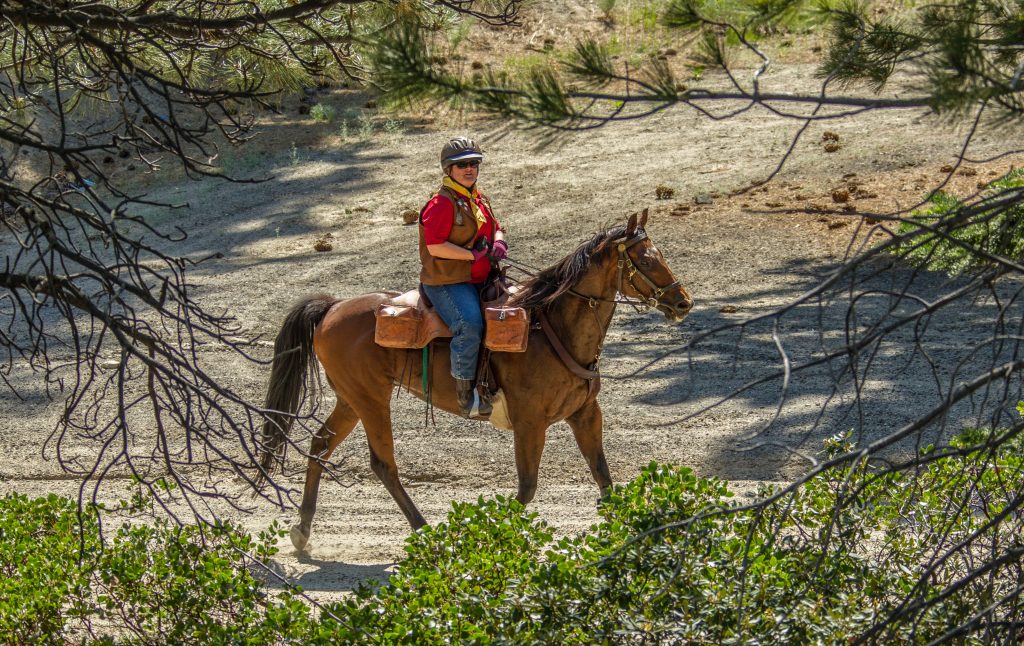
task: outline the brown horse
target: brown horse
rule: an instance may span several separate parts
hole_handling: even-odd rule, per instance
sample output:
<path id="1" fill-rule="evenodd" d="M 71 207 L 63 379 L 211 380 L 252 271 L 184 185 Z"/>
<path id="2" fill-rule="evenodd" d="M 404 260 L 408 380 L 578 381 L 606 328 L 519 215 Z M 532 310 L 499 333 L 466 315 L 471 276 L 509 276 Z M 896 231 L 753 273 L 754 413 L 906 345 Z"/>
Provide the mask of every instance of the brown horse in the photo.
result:
<path id="1" fill-rule="evenodd" d="M 670 321 L 681 322 L 694 304 L 644 230 L 646 210 L 639 221 L 634 214 L 627 224 L 599 233 L 564 259 L 528 281 L 513 301 L 531 311 L 532 318 L 543 320 L 547 330 L 531 330 L 526 352 L 492 355 L 493 373 L 505 396 L 512 431 L 518 479 L 518 501 L 525 504 L 533 499 L 546 431 L 555 422 L 566 420 L 603 496 L 612 483 L 602 446 L 602 412 L 596 400 L 597 360 L 617 302 L 636 302 L 659 309 Z M 266 474 L 282 457 L 290 427 L 316 367 L 312 356 L 319 358 L 338 403 L 311 443 L 299 523 L 290 531 L 295 548 L 302 549 L 308 542 L 324 463 L 361 420 L 368 438 L 372 468 L 415 530 L 427 523 L 401 484 L 395 460 L 390 411 L 392 391 L 396 384 L 423 398 L 420 350 L 388 349 L 374 343 L 375 308 L 394 294 L 373 293 L 342 300 L 327 296 L 309 297 L 290 311 L 277 337 L 263 428 L 261 464 Z M 433 406 L 457 413 L 454 379 L 449 374 L 448 343 L 436 341 L 429 377 Z"/>

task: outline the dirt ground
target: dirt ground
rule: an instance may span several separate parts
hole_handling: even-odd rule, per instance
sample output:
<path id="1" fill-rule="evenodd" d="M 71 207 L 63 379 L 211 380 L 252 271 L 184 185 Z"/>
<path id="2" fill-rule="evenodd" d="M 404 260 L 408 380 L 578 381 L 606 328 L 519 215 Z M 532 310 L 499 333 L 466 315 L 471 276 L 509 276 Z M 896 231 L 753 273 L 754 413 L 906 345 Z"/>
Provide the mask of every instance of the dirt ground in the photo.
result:
<path id="1" fill-rule="evenodd" d="M 745 496 L 762 483 L 787 481 L 809 466 L 792 448 L 813 455 L 829 435 L 854 429 L 863 440 L 876 437 L 934 403 L 933 378 L 926 361 L 888 367 L 883 356 L 862 389 L 873 405 L 859 421 L 843 415 L 844 391 L 830 400 L 830 379 L 821 372 L 794 382 L 778 420 L 765 430 L 778 408 L 779 382 L 771 382 L 698 414 L 748 380 L 780 369 L 770 320 L 708 335 L 714 329 L 769 313 L 805 293 L 867 236 L 883 240 L 885 232 L 866 233 L 863 215 L 909 208 L 948 176 L 967 133 L 920 111 L 879 111 L 809 126 L 779 175 L 764 189 L 732 194 L 771 174 L 802 124 L 757 108 L 720 122 L 678 107 L 647 119 L 565 136 L 553 145 L 540 146 L 535 134 L 502 128 L 503 124 L 441 111 L 377 123 L 372 133 L 311 120 L 292 109 L 268 119 L 253 148 L 226 152 L 223 166 L 234 173 L 272 176 L 265 183 L 180 182 L 143 178 L 151 198 L 189 203 L 188 209 L 148 216 L 158 226 L 179 225 L 190 234 L 177 253 L 194 258 L 223 254 L 190 273 L 203 303 L 232 311 L 247 331 L 274 337 L 287 307 L 301 295 L 324 291 L 342 297 L 370 291 L 413 288 L 417 276 L 416 229 L 403 223 L 402 211 L 419 208 L 439 182 L 436 154 L 447 136 L 468 133 L 481 142 L 487 154 L 480 181 L 508 228 L 513 258 L 538 268 L 552 264 L 592 234 L 645 207 L 651 208 L 650 235 L 696 300 L 695 310 L 681 326 L 671 325 L 659 314 L 620 307 L 609 334 L 603 363 L 606 454 L 615 480 L 627 481 L 652 460 L 690 466 L 700 475 L 727 479 Z M 301 554 L 284 545 L 276 566 L 317 598 L 329 598 L 370 577 L 381 577 L 400 557 L 409 526 L 369 468 L 366 441 L 358 429 L 340 448 L 343 483 L 324 482 L 309 551 Z M 511 434 L 438 412 L 436 425 L 424 426 L 424 405 L 409 395 L 396 399 L 393 420 L 401 478 L 430 523 L 443 521 L 451 503 L 516 491 Z M 44 445 L 63 409 L 22 366 L 11 373 L 24 398 L 3 395 L 0 414 L 0 493 L 76 493 L 78 483 L 61 473 Z M 596 487 L 566 425 L 550 428 L 533 511 L 564 533 L 583 531 L 596 520 Z M 798 307 L 781 319 L 780 342 L 796 361 L 842 336 L 842 302 Z M 982 161 L 1004 151 L 1007 133 L 997 130 L 978 133 L 948 187 L 964 195 L 1021 160 L 1020 155 Z M 261 400 L 269 371 L 227 353 L 209 353 L 231 388 Z M 815 88 L 810 64 L 782 66 L 764 78 L 764 90 L 793 92 Z M 296 512 L 255 503 L 252 512 L 225 511 L 226 515 L 257 531 L 273 520 L 294 523 Z M 358 114 L 368 97 L 347 90 L 331 90 L 317 97 L 338 107 L 338 115 Z M 951 320 L 936 342 L 936 352 L 963 341 L 964 325 Z M 318 239 L 330 242 L 330 251 L 313 250 Z M 302 487 L 298 461 L 291 483 Z M 686 351 L 685 343 L 703 334 L 700 343 Z"/>

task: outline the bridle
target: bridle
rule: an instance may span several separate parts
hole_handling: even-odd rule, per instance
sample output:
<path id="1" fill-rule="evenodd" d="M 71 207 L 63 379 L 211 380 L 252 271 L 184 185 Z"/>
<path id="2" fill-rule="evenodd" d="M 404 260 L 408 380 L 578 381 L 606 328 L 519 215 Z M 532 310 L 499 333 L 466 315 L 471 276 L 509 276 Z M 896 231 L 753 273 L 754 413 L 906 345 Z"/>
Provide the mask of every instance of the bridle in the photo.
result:
<path id="1" fill-rule="evenodd" d="M 633 236 L 616 243 L 619 256 L 617 262 L 616 297 L 609 299 L 582 294 L 574 289 L 570 289 L 566 292 L 589 302 L 591 308 L 596 308 L 598 303 L 628 304 L 638 311 L 643 307 L 656 308 L 660 304 L 674 312 L 678 309 L 674 306 L 661 302 L 661 297 L 667 292 L 681 286 L 681 281 L 677 280 L 666 286 L 659 286 L 638 268 L 628 253 L 630 249 L 649 237 L 642 229 Z M 642 299 L 631 298 L 624 293 L 623 288 L 626 280 L 635 291 L 641 295 Z M 634 280 L 638 277 L 650 288 L 651 292 L 649 296 L 645 296 Z"/>
<path id="2" fill-rule="evenodd" d="M 677 280 L 666 286 L 659 286 L 638 268 L 628 253 L 631 248 L 648 238 L 646 232 L 641 229 L 632 236 L 615 241 L 619 256 L 617 263 L 616 295 L 623 298 L 605 298 L 586 295 L 569 288 L 565 293 L 587 301 L 600 326 L 601 322 L 597 309 L 599 303 L 629 304 L 639 311 L 641 306 L 657 308 L 660 304 L 679 317 L 679 312 L 676 306 L 661 302 L 661 298 L 666 292 L 681 286 L 681 282 Z M 603 344 L 603 340 L 598 346 L 593 362 L 587 367 L 582 366 L 571 356 L 557 336 L 542 310 L 538 312 L 536 325 L 542 330 L 555 352 L 570 371 L 587 382 L 588 386 L 587 402 L 592 401 L 597 395 L 600 389 L 600 380 L 599 365 Z M 641 296 L 643 300 L 627 297 L 622 290 L 626 282 Z M 644 296 L 635 281 L 637 275 L 651 290 L 650 296 Z M 524 270 L 523 265 L 506 257 L 505 261 Z"/>

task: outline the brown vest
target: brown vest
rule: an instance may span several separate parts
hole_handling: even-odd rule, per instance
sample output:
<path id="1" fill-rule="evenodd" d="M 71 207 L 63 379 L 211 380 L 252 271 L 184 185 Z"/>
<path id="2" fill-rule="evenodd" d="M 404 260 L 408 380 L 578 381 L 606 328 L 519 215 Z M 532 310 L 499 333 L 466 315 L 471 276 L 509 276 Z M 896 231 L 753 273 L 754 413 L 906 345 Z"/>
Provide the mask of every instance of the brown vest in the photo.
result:
<path id="1" fill-rule="evenodd" d="M 431 255 L 426 248 L 424 228 L 422 218 L 426 204 L 420 212 L 419 225 L 419 252 L 421 263 L 420 282 L 429 285 L 446 285 L 470 281 L 472 261 L 440 258 Z M 437 194 L 446 197 L 455 206 L 453 225 L 447 241 L 469 249 L 479 228 L 467 198 L 457 194 L 449 188 L 441 186 Z M 484 203 L 489 206 L 487 199 L 483 198 Z"/>

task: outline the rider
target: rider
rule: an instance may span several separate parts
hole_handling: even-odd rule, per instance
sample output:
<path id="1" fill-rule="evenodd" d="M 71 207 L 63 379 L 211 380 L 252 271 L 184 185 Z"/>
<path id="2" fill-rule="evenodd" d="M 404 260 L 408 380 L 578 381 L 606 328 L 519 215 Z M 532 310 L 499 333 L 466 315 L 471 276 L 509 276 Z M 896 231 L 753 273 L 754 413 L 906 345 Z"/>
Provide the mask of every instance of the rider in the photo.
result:
<path id="1" fill-rule="evenodd" d="M 488 199 L 476 187 L 483 152 L 472 139 L 457 137 L 443 145 L 440 160 L 444 175 L 441 187 L 421 211 L 419 221 L 419 253 L 422 267 L 420 277 L 423 290 L 453 334 L 451 345 L 451 373 L 456 381 L 456 394 L 462 415 L 468 417 L 485 417 L 491 414 L 491 403 L 480 398 L 474 386 L 479 350 L 484 330 L 480 293 L 491 270 L 491 258 L 504 259 L 508 250 L 503 230 L 493 214 Z"/>

